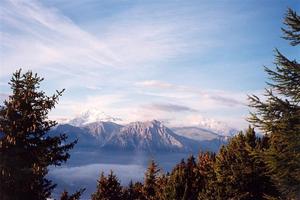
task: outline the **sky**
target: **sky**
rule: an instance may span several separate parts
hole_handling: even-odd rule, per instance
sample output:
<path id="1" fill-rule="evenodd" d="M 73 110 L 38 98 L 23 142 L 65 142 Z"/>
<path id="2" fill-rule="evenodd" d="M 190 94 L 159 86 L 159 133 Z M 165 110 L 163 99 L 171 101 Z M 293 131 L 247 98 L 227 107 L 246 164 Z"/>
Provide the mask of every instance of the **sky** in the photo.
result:
<path id="1" fill-rule="evenodd" d="M 165 0 L 142 1 L 118 0 L 96 0 L 74 1 L 61 0 L 35 1 L 3 0 L 0 4 L 0 100 L 6 98 L 11 92 L 8 83 L 13 72 L 20 68 L 25 72 L 30 69 L 46 79 L 40 87 L 50 96 L 57 89 L 66 89 L 57 106 L 50 114 L 51 118 L 60 120 L 73 118 L 85 112 L 90 111 L 117 118 L 123 123 L 156 119 L 173 126 L 186 125 L 195 125 L 203 121 L 220 121 L 236 128 L 244 128 L 248 124 L 246 120 L 249 113 L 247 94 L 262 94 L 267 78 L 262 66 L 274 67 L 274 49 L 278 48 L 282 53 L 295 60 L 300 51 L 281 38 L 284 14 L 289 6 L 300 13 L 300 4 L 296 1 L 272 0 L 256 1 L 209 1 L 197 0 L 193 1 Z"/>

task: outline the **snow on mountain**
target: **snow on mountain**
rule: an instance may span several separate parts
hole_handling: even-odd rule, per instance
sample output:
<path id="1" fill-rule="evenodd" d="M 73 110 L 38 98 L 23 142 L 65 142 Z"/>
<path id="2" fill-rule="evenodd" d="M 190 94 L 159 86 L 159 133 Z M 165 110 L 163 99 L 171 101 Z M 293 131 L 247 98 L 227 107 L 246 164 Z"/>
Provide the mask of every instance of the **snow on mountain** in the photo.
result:
<path id="1" fill-rule="evenodd" d="M 106 122 L 100 121 L 98 122 L 94 122 L 86 124 L 82 126 L 84 128 L 102 144 L 103 144 L 113 135 L 118 133 L 122 127 L 122 126 L 113 122 Z"/>
<path id="2" fill-rule="evenodd" d="M 215 133 L 219 135 L 230 137 L 231 137 L 237 133 L 238 133 L 238 130 L 232 127 L 228 126 L 229 125 L 223 122 L 212 119 L 203 118 L 194 126 L 200 128 L 200 129 L 204 129 Z"/>
<path id="3" fill-rule="evenodd" d="M 69 136 L 70 140 L 79 139 L 78 144 L 79 147 L 86 147 L 98 149 L 109 150 L 143 151 L 148 152 L 170 151 L 173 152 L 196 152 L 200 149 L 212 150 L 216 151 L 223 141 L 218 138 L 214 138 L 210 140 L 203 139 L 202 141 L 176 134 L 170 129 L 165 126 L 159 121 L 153 120 L 154 121 L 138 122 L 133 122 L 124 126 L 111 122 L 97 122 L 91 123 L 78 127 L 68 124 L 59 125 L 51 132 L 55 134 L 65 133 Z"/>
<path id="4" fill-rule="evenodd" d="M 119 122 L 123 120 L 117 117 L 113 117 L 103 112 L 100 112 L 95 109 L 96 110 L 88 110 L 79 115 L 73 119 L 69 120 L 67 123 L 72 125 L 75 126 L 82 126 L 90 123 L 102 121 L 107 122 Z"/>
<path id="5" fill-rule="evenodd" d="M 198 132 L 203 134 L 201 135 L 205 135 L 204 132 L 208 133 L 209 132 L 214 133 L 218 135 L 224 136 L 231 137 L 236 134 L 238 130 L 234 128 L 229 126 L 225 123 L 214 119 L 204 118 L 206 117 L 201 117 L 192 122 L 188 121 L 185 125 L 183 122 L 183 126 L 179 126 L 186 129 L 188 127 L 194 127 L 193 133 L 194 131 L 195 133 L 198 128 Z M 86 111 L 74 118 L 68 121 L 63 121 L 63 123 L 67 123 L 68 124 L 79 127 L 84 126 L 88 124 L 92 124 L 98 122 L 105 122 L 120 123 L 123 121 L 120 118 L 111 116 L 103 112 L 101 112 L 96 109 L 91 109 Z M 191 134 L 196 136 L 198 134 Z M 190 132 L 190 129 L 189 131 L 186 132 Z"/>
<path id="6" fill-rule="evenodd" d="M 226 123 L 212 119 L 202 117 L 198 117 L 190 120 L 189 123 L 180 123 L 180 125 L 174 126 L 171 128 L 176 134 L 192 139 L 200 141 L 219 140 L 222 142 L 227 142 L 229 138 L 233 137 L 233 136 L 239 132 L 238 130 L 234 128 L 229 126 Z"/>
<path id="7" fill-rule="evenodd" d="M 180 150 L 186 150 L 187 147 L 181 142 L 176 134 L 171 130 L 166 127 L 159 121 L 153 120 L 154 121 L 140 122 L 134 122 L 127 125 L 121 128 L 119 133 L 112 136 L 102 147 L 109 148 L 118 148 L 134 150 L 156 151 L 163 150 L 171 151 Z"/>
<path id="8" fill-rule="evenodd" d="M 171 128 L 176 134 L 196 140 L 201 141 L 205 140 L 222 139 L 226 140 L 226 136 L 220 135 L 217 133 L 210 130 L 193 126 L 189 127 L 179 127 Z"/>

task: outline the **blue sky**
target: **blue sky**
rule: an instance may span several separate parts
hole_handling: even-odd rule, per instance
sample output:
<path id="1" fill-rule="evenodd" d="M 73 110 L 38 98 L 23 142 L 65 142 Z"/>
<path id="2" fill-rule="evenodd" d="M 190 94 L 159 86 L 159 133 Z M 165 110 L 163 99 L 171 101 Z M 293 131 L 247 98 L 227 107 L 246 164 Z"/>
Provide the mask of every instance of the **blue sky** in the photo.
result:
<path id="1" fill-rule="evenodd" d="M 196 124 L 204 120 L 224 121 L 231 126 L 242 128 L 248 124 L 245 120 L 248 114 L 247 94 L 259 94 L 265 86 L 266 76 L 263 70 L 263 65 L 272 67 L 274 47 L 279 49 L 290 58 L 296 58 L 300 50 L 289 46 L 287 42 L 280 38 L 283 18 L 288 6 L 300 12 L 300 4 L 295 1 L 155 1 L 100 0 L 72 1 L 55 0 L 43 1 L 6 1 L 1 1 L 0 52 L 0 91 L 2 98 L 11 92 L 7 83 L 12 73 L 21 66 L 24 70 L 33 70 L 45 78 L 42 88 L 49 94 L 53 93 L 56 89 L 67 88 L 65 93 L 56 109 L 50 115 L 57 119 L 70 118 L 88 110 L 94 111 L 121 118 L 124 124 L 130 121 L 158 119 L 172 125 L 189 124 Z"/>

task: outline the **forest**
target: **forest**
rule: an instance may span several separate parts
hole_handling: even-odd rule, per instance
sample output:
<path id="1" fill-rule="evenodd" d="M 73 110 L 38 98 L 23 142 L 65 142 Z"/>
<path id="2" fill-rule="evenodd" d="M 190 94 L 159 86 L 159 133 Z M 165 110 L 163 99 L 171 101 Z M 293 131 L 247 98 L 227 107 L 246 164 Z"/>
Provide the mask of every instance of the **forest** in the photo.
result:
<path id="1" fill-rule="evenodd" d="M 143 182 L 131 182 L 127 186 L 122 185 L 112 170 L 109 174 L 102 173 L 98 179 L 96 191 L 91 195 L 91 200 L 218 200 L 259 200 L 264 199 L 275 200 L 295 200 L 300 199 L 300 65 L 295 59 L 287 57 L 275 48 L 275 67 L 265 67 L 265 71 L 269 78 L 263 96 L 249 95 L 249 107 L 251 111 L 248 118 L 249 128 L 235 135 L 217 153 L 211 152 L 200 152 L 187 158 L 183 158 L 170 172 L 164 172 L 155 161 L 151 160 L 145 173 Z M 48 96 L 39 87 L 43 79 L 31 71 L 23 73 L 21 69 L 14 73 L 9 84 L 12 93 L 0 109 L 0 200 L 16 200 L 25 199 L 40 200 L 51 199 L 51 193 L 57 185 L 47 178 L 48 166 L 59 166 L 66 162 L 71 156 L 69 152 L 76 144 L 77 140 L 66 144 L 67 135 L 53 136 L 48 134 L 49 130 L 57 125 L 57 122 L 48 119 L 49 112 L 54 109 L 64 91 L 57 91 L 53 96 Z M 293 9 L 288 9 L 284 18 L 283 37 L 294 48 L 298 48 L 300 43 L 300 17 Z M 60 200 L 78 200 L 85 189 L 79 187 L 78 191 L 74 193 L 64 191 L 61 195 Z"/>

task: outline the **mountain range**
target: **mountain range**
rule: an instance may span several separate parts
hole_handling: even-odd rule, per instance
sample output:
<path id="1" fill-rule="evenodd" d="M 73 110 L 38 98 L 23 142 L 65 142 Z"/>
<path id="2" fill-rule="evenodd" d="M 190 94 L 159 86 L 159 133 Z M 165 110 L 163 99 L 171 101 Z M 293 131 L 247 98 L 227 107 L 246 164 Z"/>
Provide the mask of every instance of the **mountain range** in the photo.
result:
<path id="1" fill-rule="evenodd" d="M 63 133 L 67 134 L 70 140 L 78 139 L 77 148 L 83 148 L 119 151 L 165 152 L 188 152 L 195 153 L 201 150 L 217 151 L 228 139 L 231 135 L 227 133 L 221 134 L 215 132 L 211 130 L 197 127 L 185 127 L 167 128 L 162 122 L 155 120 L 143 122 L 133 122 L 126 125 L 122 125 L 109 121 L 99 121 L 86 123 L 82 120 L 76 119 L 77 120 L 72 120 L 68 123 L 59 125 L 52 130 L 53 135 Z"/>
<path id="2" fill-rule="evenodd" d="M 65 119 L 61 120 L 61 123 L 66 123 L 75 126 L 79 127 L 96 122 L 101 122 L 99 121 L 106 122 L 120 123 L 124 124 L 124 120 L 119 117 L 112 116 L 102 111 L 98 111 L 97 109 L 89 109 L 74 118 L 70 119 Z M 184 127 L 189 129 L 188 133 L 189 132 L 190 132 L 192 127 L 192 129 L 196 129 L 198 130 L 195 132 L 199 132 L 202 128 L 202 130 L 217 134 L 218 135 L 228 136 L 230 137 L 234 135 L 237 131 L 237 129 L 231 127 L 226 124 L 226 123 L 213 119 L 206 118 L 202 117 L 203 118 L 200 118 L 198 123 L 192 125 L 194 126 L 184 126 Z M 182 126 L 178 127 L 182 129 Z M 183 129 L 181 131 L 185 132 L 183 130 Z"/>

